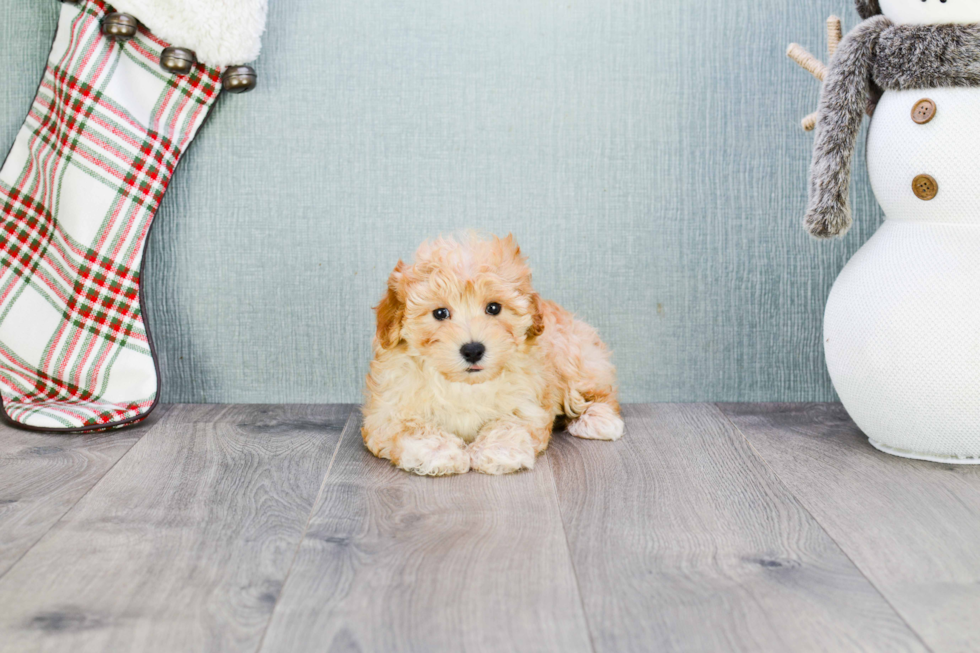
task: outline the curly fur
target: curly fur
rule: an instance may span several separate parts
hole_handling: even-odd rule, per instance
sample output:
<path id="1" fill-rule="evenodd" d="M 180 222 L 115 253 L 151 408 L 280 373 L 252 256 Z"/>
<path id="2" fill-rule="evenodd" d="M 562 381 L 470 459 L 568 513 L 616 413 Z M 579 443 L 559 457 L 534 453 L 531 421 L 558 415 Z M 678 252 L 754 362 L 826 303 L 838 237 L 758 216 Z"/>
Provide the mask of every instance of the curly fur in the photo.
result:
<path id="1" fill-rule="evenodd" d="M 385 295 L 378 306 L 373 360 L 368 374 L 362 434 L 369 451 L 406 470 L 423 475 L 459 474 L 472 469 L 492 475 L 533 467 L 537 455 L 547 448 L 556 416 L 570 418 L 568 432 L 582 438 L 614 440 L 624 433 L 615 386 L 615 373 L 608 352 L 595 330 L 554 303 L 540 299 L 531 284 L 531 273 L 513 237 L 484 239 L 474 236 L 464 240 L 442 239 L 421 245 L 411 266 L 400 261 L 389 278 Z M 460 347 L 475 341 L 487 347 L 483 358 L 473 365 L 462 358 Z M 436 320 L 432 312 L 440 307 L 450 310 L 450 319 Z M 488 303 L 499 303 L 503 308 L 497 316 L 486 313 Z"/>

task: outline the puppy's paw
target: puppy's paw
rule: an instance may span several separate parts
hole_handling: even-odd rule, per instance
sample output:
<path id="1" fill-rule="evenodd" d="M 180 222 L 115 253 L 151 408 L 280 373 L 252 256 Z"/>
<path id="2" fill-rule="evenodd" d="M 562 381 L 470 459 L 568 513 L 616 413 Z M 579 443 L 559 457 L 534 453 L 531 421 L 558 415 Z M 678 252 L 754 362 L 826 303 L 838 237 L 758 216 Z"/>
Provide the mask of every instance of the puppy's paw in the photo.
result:
<path id="1" fill-rule="evenodd" d="M 400 440 L 400 454 L 397 466 L 403 469 L 420 475 L 435 476 L 466 473 L 470 468 L 470 456 L 464 448 L 462 441 L 455 437 L 437 437 L 429 436 L 420 438 L 405 437 Z"/>
<path id="2" fill-rule="evenodd" d="M 469 447 L 469 452 L 472 469 L 486 474 L 499 475 L 533 468 L 536 456 L 530 437 L 526 432 L 519 432 L 503 437 L 498 437 L 478 439 Z"/>
<path id="3" fill-rule="evenodd" d="M 623 434 L 625 425 L 623 420 L 610 405 L 602 403 L 591 403 L 584 413 L 569 423 L 567 430 L 574 436 L 585 439 L 604 440 L 618 440 Z"/>

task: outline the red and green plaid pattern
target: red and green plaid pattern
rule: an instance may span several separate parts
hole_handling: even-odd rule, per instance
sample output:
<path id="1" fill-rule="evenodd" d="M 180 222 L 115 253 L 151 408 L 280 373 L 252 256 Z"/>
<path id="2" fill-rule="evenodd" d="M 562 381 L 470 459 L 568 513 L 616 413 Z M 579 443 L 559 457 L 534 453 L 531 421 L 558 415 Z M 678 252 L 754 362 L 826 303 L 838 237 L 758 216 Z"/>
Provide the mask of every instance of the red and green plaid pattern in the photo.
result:
<path id="1" fill-rule="evenodd" d="M 145 242 L 153 218 L 177 164 L 220 92 L 220 70 L 200 65 L 185 77 L 165 73 L 159 66 L 160 54 L 167 45 L 142 28 L 133 40 L 118 44 L 101 36 L 101 19 L 111 9 L 101 0 L 85 0 L 77 5 L 63 4 L 56 40 L 34 103 L 0 173 L 0 395 L 5 413 L 18 424 L 45 429 L 99 429 L 131 422 L 146 416 L 156 402 L 158 381 L 153 352 L 141 312 L 140 272 Z"/>

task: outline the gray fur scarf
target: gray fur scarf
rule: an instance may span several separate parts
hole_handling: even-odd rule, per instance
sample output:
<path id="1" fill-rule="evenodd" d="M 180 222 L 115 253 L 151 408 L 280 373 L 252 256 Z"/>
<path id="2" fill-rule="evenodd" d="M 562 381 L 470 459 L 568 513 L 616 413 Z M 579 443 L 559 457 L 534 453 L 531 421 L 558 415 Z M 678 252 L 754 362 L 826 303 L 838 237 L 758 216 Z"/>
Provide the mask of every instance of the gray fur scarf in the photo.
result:
<path id="1" fill-rule="evenodd" d="M 980 25 L 894 25 L 884 16 L 876 15 L 864 21 L 844 38 L 830 64 L 821 95 L 816 137 L 810 174 L 809 197 L 805 226 L 812 235 L 819 238 L 829 238 L 847 233 L 852 221 L 849 200 L 849 188 L 854 147 L 864 114 L 874 103 L 882 90 L 902 90 L 950 87 L 980 87 Z"/>

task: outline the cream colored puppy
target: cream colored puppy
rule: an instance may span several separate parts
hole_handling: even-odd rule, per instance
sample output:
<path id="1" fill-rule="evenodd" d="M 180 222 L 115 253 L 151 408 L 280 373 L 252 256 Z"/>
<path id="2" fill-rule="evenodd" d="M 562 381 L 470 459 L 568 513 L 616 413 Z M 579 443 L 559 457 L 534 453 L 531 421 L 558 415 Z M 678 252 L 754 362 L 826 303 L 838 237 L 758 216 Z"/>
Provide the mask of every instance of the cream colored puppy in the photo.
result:
<path id="1" fill-rule="evenodd" d="M 411 266 L 400 261 L 389 277 L 387 293 L 377 308 L 377 327 L 367 384 L 362 433 L 367 449 L 403 469 L 425 476 L 464 473 L 471 469 L 490 474 L 502 474 L 533 467 L 536 455 L 546 449 L 557 416 L 569 418 L 568 432 L 581 438 L 616 440 L 625 430 L 616 396 L 615 373 L 608 351 L 594 329 L 553 302 L 541 300 L 531 285 L 531 273 L 513 237 L 484 239 L 474 236 L 462 241 L 443 239 L 421 245 Z"/>

